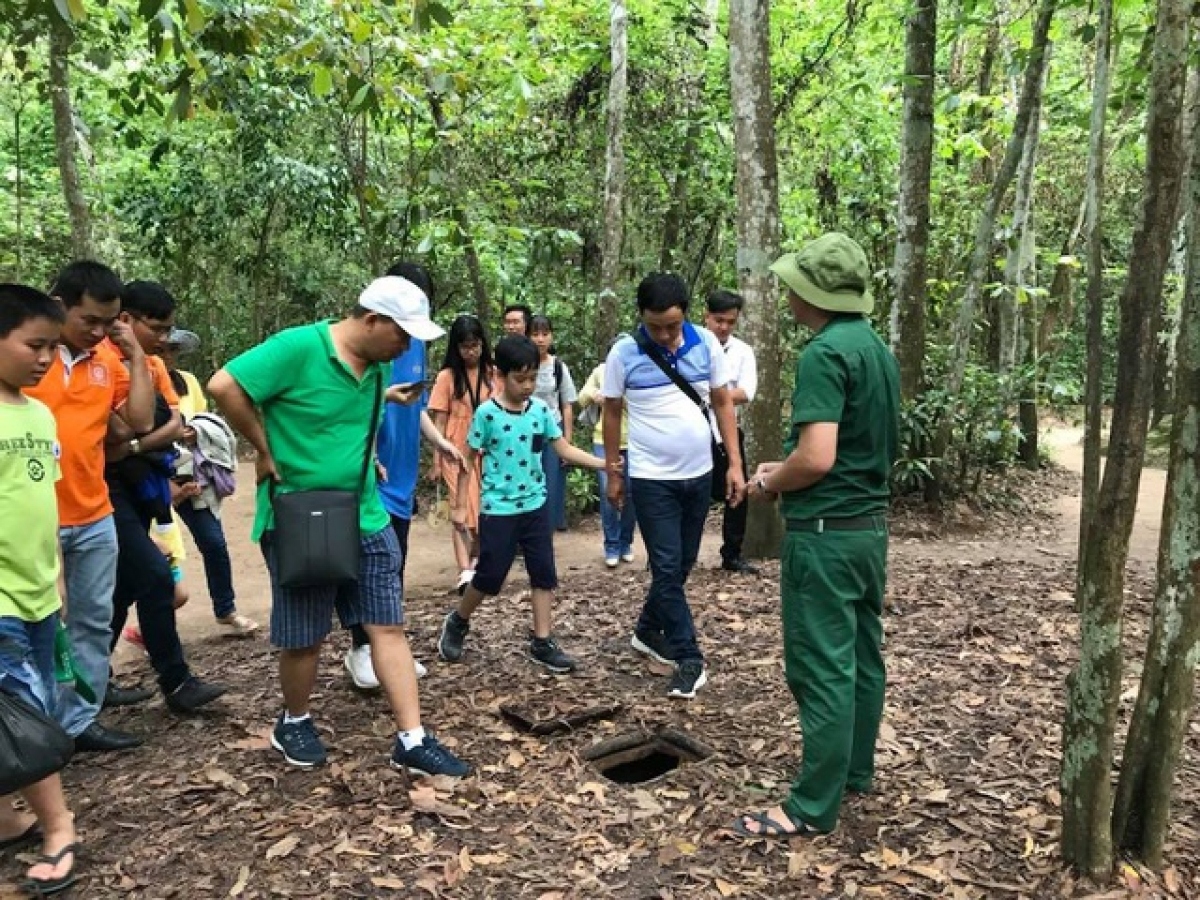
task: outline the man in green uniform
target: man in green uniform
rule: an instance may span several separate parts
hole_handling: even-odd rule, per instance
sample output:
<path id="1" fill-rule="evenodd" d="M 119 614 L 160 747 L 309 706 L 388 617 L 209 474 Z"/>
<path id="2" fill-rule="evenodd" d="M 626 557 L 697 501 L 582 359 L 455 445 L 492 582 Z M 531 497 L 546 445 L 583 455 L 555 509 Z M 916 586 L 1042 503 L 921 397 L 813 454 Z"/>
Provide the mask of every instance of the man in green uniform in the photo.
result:
<path id="1" fill-rule="evenodd" d="M 885 673 L 881 652 L 881 614 L 885 590 L 889 477 L 898 442 L 899 379 L 897 362 L 865 318 L 872 308 L 869 265 L 862 248 L 844 234 L 831 233 L 780 259 L 770 268 L 785 283 L 794 319 L 815 333 L 798 360 L 786 461 L 761 464 L 747 489 L 750 498 L 771 499 L 780 494 L 787 531 L 782 551 L 781 593 L 786 679 L 800 709 L 803 744 L 802 767 L 785 802 L 771 810 L 740 816 L 732 830 L 744 837 L 782 837 L 829 832 L 835 827 L 844 791 L 867 792 L 872 786 L 875 744 L 884 702 Z"/>

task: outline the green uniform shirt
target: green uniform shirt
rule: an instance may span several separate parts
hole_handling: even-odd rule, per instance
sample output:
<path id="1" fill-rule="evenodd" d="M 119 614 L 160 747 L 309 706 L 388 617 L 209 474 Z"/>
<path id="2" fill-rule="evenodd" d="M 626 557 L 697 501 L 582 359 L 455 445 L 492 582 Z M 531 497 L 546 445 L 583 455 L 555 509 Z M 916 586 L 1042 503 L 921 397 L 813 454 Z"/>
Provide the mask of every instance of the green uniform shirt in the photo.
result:
<path id="1" fill-rule="evenodd" d="M 509 411 L 494 398 L 479 407 L 473 418 L 468 444 L 483 456 L 483 472 L 481 498 L 481 512 L 489 515 L 514 515 L 539 509 L 546 502 L 547 488 L 542 465 L 542 453 L 546 445 L 563 435 L 550 408 L 541 399 L 531 398 L 521 412 Z"/>
<path id="2" fill-rule="evenodd" d="M 791 519 L 847 518 L 886 512 L 890 497 L 890 474 L 898 446 L 899 374 L 895 358 L 862 315 L 836 315 L 805 347 L 798 361 L 792 405 L 792 427 L 784 448 L 789 455 L 795 448 L 801 426 L 811 423 L 839 423 L 836 456 L 832 469 L 815 484 L 804 490 L 786 492 L 782 499 L 782 514 Z"/>
<path id="3" fill-rule="evenodd" d="M 39 622 L 60 608 L 61 601 L 57 590 L 59 522 L 55 483 L 59 476 L 60 447 L 56 438 L 56 422 L 48 407 L 36 400 L 28 398 L 21 404 L 0 403 L 0 573 L 0 617 L 13 617 L 28 622 Z"/>
<path id="4" fill-rule="evenodd" d="M 360 380 L 338 356 L 333 344 L 328 321 L 284 330 L 231 361 L 224 367 L 262 411 L 267 441 L 281 480 L 276 490 L 282 492 L 324 489 L 358 491 L 368 433 L 373 437 L 380 422 L 370 421 L 378 378 L 386 388 L 389 367 L 381 363 L 370 366 Z M 377 492 L 375 467 L 370 464 L 360 502 L 360 526 L 363 534 L 373 534 L 387 527 L 390 521 Z M 274 525 L 267 484 L 259 485 L 252 539 L 257 540 Z"/>

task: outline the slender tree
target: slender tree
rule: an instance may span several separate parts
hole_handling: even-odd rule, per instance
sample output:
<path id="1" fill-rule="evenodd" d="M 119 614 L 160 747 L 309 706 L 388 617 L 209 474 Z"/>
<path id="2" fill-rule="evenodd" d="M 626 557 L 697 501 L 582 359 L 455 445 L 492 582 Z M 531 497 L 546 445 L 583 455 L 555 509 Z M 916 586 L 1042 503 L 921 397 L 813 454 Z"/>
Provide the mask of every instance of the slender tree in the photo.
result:
<path id="1" fill-rule="evenodd" d="M 1141 683 L 1122 760 L 1114 814 L 1113 835 L 1118 845 L 1136 852 L 1153 867 L 1161 867 L 1168 830 L 1172 786 L 1193 701 L 1195 668 L 1200 646 L 1200 603 L 1197 598 L 1197 578 L 1200 574 L 1200 412 L 1200 152 L 1196 151 L 1200 130 L 1193 124 L 1190 174 L 1189 233 L 1186 285 L 1175 346 L 1175 386 L 1171 433 L 1171 449 L 1159 547 L 1156 594 Z"/>
<path id="2" fill-rule="evenodd" d="M 70 84 L 70 58 L 74 40 L 73 26 L 52 12 L 49 16 L 50 33 L 49 90 L 53 115 L 56 157 L 72 233 L 72 253 L 78 258 L 90 258 L 94 256 L 93 231 L 90 209 L 80 181 L 78 169 L 78 140 Z"/>
<path id="3" fill-rule="evenodd" d="M 621 311 L 619 301 L 620 260 L 623 237 L 623 206 L 625 175 L 624 135 L 628 88 L 627 83 L 628 19 L 625 0 L 610 0 L 610 73 L 607 120 L 606 168 L 604 186 L 604 219 L 601 268 L 600 312 L 596 321 L 597 354 L 602 358 L 619 329 Z"/>
<path id="4" fill-rule="evenodd" d="M 1111 774 L 1123 660 L 1121 634 L 1125 569 L 1143 461 L 1153 383 L 1151 370 L 1159 324 L 1159 304 L 1183 175 L 1182 123 L 1190 6 L 1189 0 L 1159 0 L 1146 134 L 1146 170 L 1140 218 L 1131 243 L 1131 266 L 1121 295 L 1116 380 L 1107 462 L 1093 508 L 1093 524 L 1080 548 L 1077 601 L 1081 616 L 1080 660 L 1069 677 L 1062 766 L 1063 856 L 1089 877 L 1108 878 L 1113 864 L 1113 793 Z"/>
<path id="5" fill-rule="evenodd" d="M 891 313 L 891 346 L 899 361 L 902 397 L 911 400 L 923 390 L 926 329 L 926 269 L 929 234 L 931 177 L 933 156 L 935 69 L 937 42 L 937 0 L 917 0 L 906 22 L 906 52 L 898 214 L 898 231 L 894 262 L 895 296 Z"/>
<path id="6" fill-rule="evenodd" d="M 730 77 L 734 124 L 738 208 L 737 219 L 737 266 L 740 291 L 745 299 L 744 335 L 757 354 L 760 387 L 755 402 L 747 407 L 745 418 L 748 460 L 779 459 L 782 453 L 781 419 L 781 389 L 777 290 L 769 268 L 779 250 L 780 222 L 778 180 L 770 58 L 770 0 L 731 0 L 729 16 Z M 750 509 L 745 546 L 747 556 L 760 557 L 778 555 L 783 526 L 774 505 L 754 504 Z"/>

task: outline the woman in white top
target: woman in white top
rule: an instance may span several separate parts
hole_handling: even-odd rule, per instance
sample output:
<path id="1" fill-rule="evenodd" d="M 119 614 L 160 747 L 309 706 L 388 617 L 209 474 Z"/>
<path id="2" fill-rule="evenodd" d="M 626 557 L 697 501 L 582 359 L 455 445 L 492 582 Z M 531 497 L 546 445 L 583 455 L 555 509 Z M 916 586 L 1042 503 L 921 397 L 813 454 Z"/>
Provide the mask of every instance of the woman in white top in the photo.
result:
<path id="1" fill-rule="evenodd" d="M 550 321 L 545 315 L 534 315 L 530 322 L 529 336 L 539 350 L 539 365 L 534 396 L 546 403 L 562 428 L 565 439 L 571 443 L 573 435 L 573 403 L 578 395 L 567 364 L 551 353 L 553 333 Z M 548 443 L 541 457 L 547 484 L 547 501 L 552 523 L 557 531 L 567 530 L 566 509 L 566 472 L 562 460 Z"/>

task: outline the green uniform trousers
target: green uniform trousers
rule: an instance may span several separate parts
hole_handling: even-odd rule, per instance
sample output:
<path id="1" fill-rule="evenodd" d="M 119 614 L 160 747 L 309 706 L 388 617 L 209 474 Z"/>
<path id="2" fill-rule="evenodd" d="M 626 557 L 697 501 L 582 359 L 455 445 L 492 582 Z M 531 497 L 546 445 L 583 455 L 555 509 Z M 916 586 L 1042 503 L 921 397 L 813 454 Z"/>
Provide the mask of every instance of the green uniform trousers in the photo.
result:
<path id="1" fill-rule="evenodd" d="M 875 745 L 884 703 L 885 672 L 881 651 L 882 630 L 881 617 L 885 589 L 888 536 L 885 525 L 861 531 L 789 532 L 784 539 L 781 580 L 783 637 L 787 682 L 799 707 L 803 744 L 801 769 L 783 806 L 789 817 L 825 832 L 834 829 L 845 789 L 868 791 L 872 785 Z"/>

